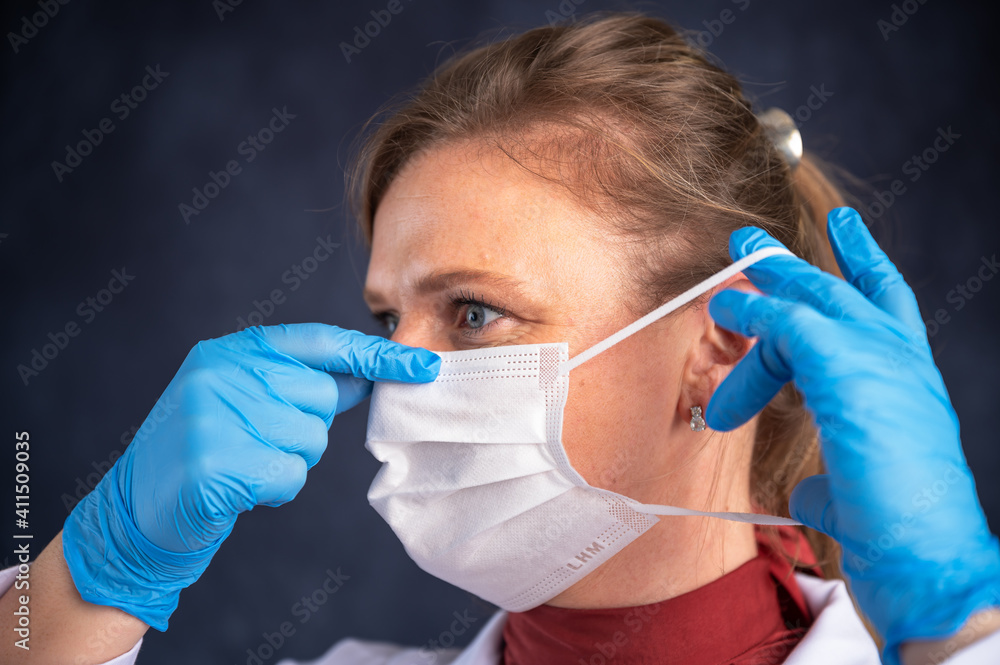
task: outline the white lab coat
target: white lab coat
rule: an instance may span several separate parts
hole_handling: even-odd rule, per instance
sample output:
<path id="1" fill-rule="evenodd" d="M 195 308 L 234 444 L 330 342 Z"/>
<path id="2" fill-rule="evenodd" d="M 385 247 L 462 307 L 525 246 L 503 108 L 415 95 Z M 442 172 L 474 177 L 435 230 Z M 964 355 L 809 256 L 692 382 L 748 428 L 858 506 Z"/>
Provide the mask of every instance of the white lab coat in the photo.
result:
<path id="1" fill-rule="evenodd" d="M 815 620 L 803 638 L 789 653 L 785 661 L 786 665 L 877 665 L 880 661 L 876 646 L 856 613 L 842 580 L 824 580 L 800 573 L 794 573 Z M 500 661 L 501 637 L 507 613 L 499 610 L 464 650 L 455 649 L 431 651 L 382 643 L 347 639 L 341 640 L 319 659 L 307 662 L 283 659 L 276 665 L 497 665 Z M 956 652 L 940 665 L 997 665 L 1000 661 L 1000 631 Z M 129 665 L 135 663 L 142 643 L 141 639 L 129 652 L 109 661 L 103 665 Z M 0 593 L 6 592 L 13 583 L 17 568 L 0 571 Z"/>

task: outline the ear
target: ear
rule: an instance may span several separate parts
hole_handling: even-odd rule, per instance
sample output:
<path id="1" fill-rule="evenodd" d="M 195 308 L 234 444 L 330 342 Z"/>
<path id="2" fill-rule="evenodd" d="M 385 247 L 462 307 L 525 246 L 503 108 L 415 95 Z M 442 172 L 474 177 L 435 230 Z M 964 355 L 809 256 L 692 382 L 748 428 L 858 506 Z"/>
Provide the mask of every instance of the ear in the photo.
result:
<path id="1" fill-rule="evenodd" d="M 695 310 L 695 327 L 698 337 L 691 347 L 691 352 L 686 365 L 684 378 L 685 392 L 682 398 L 681 408 L 688 409 L 692 406 L 706 406 L 711 396 L 740 360 L 751 350 L 755 341 L 719 326 L 709 314 L 706 298 L 704 306 Z M 742 273 L 738 273 L 710 292 L 709 297 L 720 290 L 728 288 L 761 293 Z"/>

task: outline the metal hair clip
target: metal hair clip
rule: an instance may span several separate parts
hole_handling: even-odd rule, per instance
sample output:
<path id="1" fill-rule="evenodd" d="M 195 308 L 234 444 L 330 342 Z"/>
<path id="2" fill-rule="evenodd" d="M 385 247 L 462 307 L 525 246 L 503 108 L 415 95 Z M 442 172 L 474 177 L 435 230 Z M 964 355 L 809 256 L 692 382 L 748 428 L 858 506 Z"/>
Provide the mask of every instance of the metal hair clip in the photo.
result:
<path id="1" fill-rule="evenodd" d="M 782 155 L 792 170 L 796 168 L 801 159 L 803 152 L 803 147 L 801 135 L 792 117 L 782 109 L 773 107 L 756 116 L 770 139 Z"/>

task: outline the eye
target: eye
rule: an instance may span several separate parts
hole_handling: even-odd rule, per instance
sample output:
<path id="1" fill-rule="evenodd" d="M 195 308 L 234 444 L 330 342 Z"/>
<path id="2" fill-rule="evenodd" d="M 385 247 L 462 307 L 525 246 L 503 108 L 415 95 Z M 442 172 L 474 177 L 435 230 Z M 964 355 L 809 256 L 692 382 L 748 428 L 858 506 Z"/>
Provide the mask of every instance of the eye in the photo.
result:
<path id="1" fill-rule="evenodd" d="M 474 329 L 478 329 L 483 327 L 503 316 L 500 312 L 479 303 L 473 303 L 468 305 L 464 313 L 464 320 L 468 327 Z"/>
<path id="2" fill-rule="evenodd" d="M 451 299 L 458 315 L 458 325 L 466 329 L 466 334 L 477 335 L 497 320 L 509 316 L 504 306 L 485 299 L 471 292 L 463 290 Z"/>
<path id="3" fill-rule="evenodd" d="M 385 312 L 381 312 L 377 313 L 373 313 L 373 316 L 378 323 L 385 328 L 390 336 L 393 334 L 398 324 L 398 316 Z"/>

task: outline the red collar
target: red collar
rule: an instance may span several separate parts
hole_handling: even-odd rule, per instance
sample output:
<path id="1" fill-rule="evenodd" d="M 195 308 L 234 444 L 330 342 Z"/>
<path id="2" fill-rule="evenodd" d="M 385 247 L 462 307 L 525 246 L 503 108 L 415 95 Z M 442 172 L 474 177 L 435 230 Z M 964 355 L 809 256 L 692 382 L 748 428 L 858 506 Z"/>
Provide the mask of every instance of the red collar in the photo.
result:
<path id="1" fill-rule="evenodd" d="M 709 584 L 679 596 L 646 606 L 603 609 L 566 609 L 544 605 L 526 612 L 510 614 L 504 629 L 504 665 L 606 665 L 683 663 L 687 665 L 714 665 L 721 664 L 760 665 L 783 662 L 814 620 L 787 560 L 777 553 L 765 530 L 757 526 L 758 556 Z M 776 530 L 782 547 L 793 557 L 797 555 L 799 568 L 821 577 L 814 555 L 803 534 L 793 527 L 768 527 Z"/>

